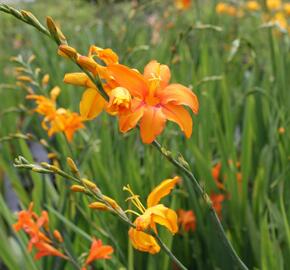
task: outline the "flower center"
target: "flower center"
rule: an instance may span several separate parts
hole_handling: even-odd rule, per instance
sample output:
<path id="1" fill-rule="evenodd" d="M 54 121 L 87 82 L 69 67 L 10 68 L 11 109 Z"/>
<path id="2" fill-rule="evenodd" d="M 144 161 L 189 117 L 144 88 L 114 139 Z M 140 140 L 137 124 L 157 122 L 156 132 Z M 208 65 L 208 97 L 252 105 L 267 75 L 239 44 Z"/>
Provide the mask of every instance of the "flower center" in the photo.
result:
<path id="1" fill-rule="evenodd" d="M 160 99 L 157 97 L 148 95 L 147 97 L 146 95 L 145 102 L 145 103 L 151 106 L 155 106 L 160 103 Z"/>

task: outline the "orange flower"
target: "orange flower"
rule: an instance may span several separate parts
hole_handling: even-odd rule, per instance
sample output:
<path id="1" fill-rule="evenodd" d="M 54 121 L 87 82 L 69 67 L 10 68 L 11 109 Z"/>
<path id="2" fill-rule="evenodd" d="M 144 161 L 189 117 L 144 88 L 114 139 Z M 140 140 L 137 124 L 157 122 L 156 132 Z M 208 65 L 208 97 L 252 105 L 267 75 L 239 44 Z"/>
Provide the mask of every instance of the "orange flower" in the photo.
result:
<path id="1" fill-rule="evenodd" d="M 38 112 L 41 115 L 45 116 L 41 124 L 43 129 L 48 131 L 48 136 L 51 136 L 56 133 L 60 132 L 64 132 L 65 136 L 67 137 L 68 141 L 72 141 L 74 133 L 79 129 L 84 128 L 83 120 L 78 114 L 62 108 L 56 109 L 56 99 L 60 92 L 60 90 L 58 87 L 54 87 L 50 93 L 50 99 L 44 96 L 38 95 L 28 95 L 26 99 L 31 99 L 36 101 L 37 106 L 34 111 Z"/>
<path id="2" fill-rule="evenodd" d="M 86 89 L 83 94 L 80 104 L 80 113 L 83 119 L 90 120 L 98 116 L 106 107 L 107 103 L 98 91 L 97 87 L 89 78 L 85 73 L 67 73 L 64 78 L 64 82 L 70 84 L 85 87 Z M 89 50 L 88 56 L 78 55 L 77 59 L 77 63 L 90 72 L 95 76 L 98 75 L 101 79 L 106 81 L 106 84 L 104 86 L 105 91 L 109 92 L 112 89 L 118 86 L 113 79 L 109 76 L 107 71 L 107 67 L 101 65 L 94 60 L 94 58 L 97 58 L 105 63 L 105 65 L 118 64 L 118 58 L 117 54 L 110 49 L 103 49 L 95 46 L 91 46 Z"/>
<path id="3" fill-rule="evenodd" d="M 114 250 L 111 246 L 107 245 L 103 245 L 101 240 L 100 239 L 98 240 L 94 238 L 90 249 L 90 252 L 87 259 L 86 260 L 85 265 L 89 265 L 90 264 L 95 260 L 105 259 L 109 259 L 111 258 L 110 256 L 114 251 Z"/>
<path id="4" fill-rule="evenodd" d="M 219 14 L 224 14 L 235 17 L 237 16 L 241 16 L 241 14 L 235 6 L 224 3 L 221 2 L 216 5 L 216 12 Z"/>
<path id="5" fill-rule="evenodd" d="M 61 257 L 65 259 L 69 258 L 63 254 L 58 250 L 51 245 L 46 242 L 42 241 L 39 241 L 35 243 L 34 246 L 36 248 L 37 252 L 35 256 L 35 260 L 37 260 L 45 256 L 54 256 Z"/>
<path id="6" fill-rule="evenodd" d="M 182 227 L 185 232 L 194 231 L 196 228 L 196 219 L 195 215 L 192 210 L 184 211 L 186 210 L 180 209 L 179 209 L 177 213 L 178 215 L 178 221 Z"/>
<path id="7" fill-rule="evenodd" d="M 189 8 L 191 4 L 191 0 L 175 0 L 175 5 L 177 9 L 181 10 L 185 10 Z"/>
<path id="8" fill-rule="evenodd" d="M 37 260 L 44 256 L 57 256 L 66 259 L 68 258 L 62 253 L 54 247 L 52 246 L 52 242 L 46 234 L 49 230 L 49 220 L 48 215 L 46 211 L 42 211 L 41 216 L 39 216 L 34 212 L 32 211 L 33 203 L 30 203 L 28 210 L 23 210 L 18 213 L 18 221 L 13 225 L 14 231 L 24 230 L 25 233 L 29 235 L 30 239 L 27 247 L 30 252 L 34 246 L 37 251 L 35 258 Z M 58 236 L 61 237 L 60 233 L 58 233 Z"/>
<path id="9" fill-rule="evenodd" d="M 221 179 L 221 166 L 222 166 L 221 162 L 218 162 L 212 169 L 212 176 L 218 188 L 223 190 L 225 188 L 223 183 Z"/>
<path id="10" fill-rule="evenodd" d="M 280 8 L 282 3 L 281 4 L 281 0 L 267 0 L 267 1 L 266 3 L 269 10 L 276 10 Z"/>
<path id="11" fill-rule="evenodd" d="M 131 106 L 131 96 L 128 90 L 122 87 L 115 87 L 109 94 L 110 98 L 109 103 L 107 107 L 107 111 L 112 114 L 120 114 L 129 110 Z"/>
<path id="12" fill-rule="evenodd" d="M 178 230 L 177 219 L 177 215 L 175 211 L 166 207 L 162 204 L 158 204 L 160 200 L 164 197 L 169 194 L 176 184 L 180 181 L 180 177 L 174 177 L 173 179 L 169 179 L 165 180 L 160 184 L 156 187 L 152 191 L 147 198 L 147 210 L 143 205 L 137 196 L 134 194 L 129 186 L 123 188 L 127 191 L 133 196 L 128 198 L 133 204 L 141 213 L 141 215 L 131 210 L 126 210 L 138 215 L 134 223 L 137 228 L 130 228 L 129 232 L 129 236 L 134 247 L 135 248 L 141 251 L 148 252 L 152 254 L 158 253 L 160 250 L 160 248 L 154 237 L 144 232 L 145 231 L 151 229 L 156 233 L 157 233 L 156 223 L 165 227 L 174 235 Z"/>
<path id="13" fill-rule="evenodd" d="M 141 138 L 144 143 L 150 143 L 163 131 L 167 119 L 178 124 L 188 139 L 191 135 L 192 131 L 192 120 L 190 114 L 182 105 L 188 106 L 197 115 L 199 106 L 197 97 L 190 89 L 180 84 L 168 84 L 171 76 L 168 66 L 159 64 L 157 61 L 153 60 L 144 68 L 144 75 L 139 74 L 138 72 L 123 65 L 115 64 L 109 65 L 107 69 L 117 84 L 129 91 L 132 97 L 131 108 L 127 113 L 123 113 L 119 115 L 119 125 L 121 132 L 126 132 L 135 127 L 140 119 L 140 126 Z"/>
<path id="14" fill-rule="evenodd" d="M 261 8 L 260 4 L 256 1 L 249 1 L 247 2 L 246 3 L 246 8 L 250 11 L 257 11 L 261 9 Z"/>
<path id="15" fill-rule="evenodd" d="M 45 121 L 48 121 L 54 118 L 56 113 L 56 100 L 58 96 L 60 93 L 60 89 L 59 87 L 55 87 L 51 90 L 50 94 L 50 98 L 40 95 L 33 95 L 35 94 L 27 95 L 26 98 L 28 99 L 35 100 L 37 106 L 34 111 L 40 114 L 41 115 L 45 116 Z"/>
<path id="16" fill-rule="evenodd" d="M 60 132 L 64 132 L 65 135 L 69 142 L 71 142 L 73 138 L 74 133 L 79 129 L 84 128 L 83 120 L 81 116 L 80 117 L 77 113 L 61 108 L 56 111 L 57 112 L 55 118 L 51 121 L 49 130 L 48 131 L 49 136 L 51 136 L 55 133 Z"/>
<path id="17" fill-rule="evenodd" d="M 210 198 L 212 202 L 213 206 L 213 207 L 217 213 L 218 216 L 221 220 L 222 216 L 222 202 L 223 202 L 225 198 L 226 197 L 222 194 L 211 193 Z"/>

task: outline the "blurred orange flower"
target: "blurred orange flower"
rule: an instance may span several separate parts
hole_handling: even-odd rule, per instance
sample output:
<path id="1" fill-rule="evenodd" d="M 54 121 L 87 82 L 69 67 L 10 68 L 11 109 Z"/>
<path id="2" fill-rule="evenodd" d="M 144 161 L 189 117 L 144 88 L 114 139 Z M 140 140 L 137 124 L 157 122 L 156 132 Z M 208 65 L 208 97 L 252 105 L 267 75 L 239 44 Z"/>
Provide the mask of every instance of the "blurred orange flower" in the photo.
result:
<path id="1" fill-rule="evenodd" d="M 132 97 L 131 105 L 131 109 L 119 115 L 119 125 L 121 132 L 126 132 L 135 127 L 140 119 L 140 126 L 141 138 L 144 143 L 151 143 L 163 130 L 167 120 L 177 123 L 188 139 L 191 135 L 192 131 L 192 120 L 190 114 L 182 105 L 188 106 L 196 115 L 198 113 L 199 105 L 196 95 L 188 88 L 180 84 L 168 84 L 171 76 L 168 66 L 159 64 L 157 61 L 153 60 L 145 67 L 143 76 L 138 72 L 123 65 L 115 64 L 109 65 L 107 68 L 110 74 L 118 85 L 129 91 Z"/>
<path id="2" fill-rule="evenodd" d="M 48 215 L 46 211 L 42 211 L 41 216 L 38 216 L 33 210 L 33 203 L 30 203 L 28 210 L 23 210 L 18 213 L 18 220 L 13 226 L 16 232 L 22 230 L 29 235 L 30 239 L 27 249 L 31 251 L 33 247 L 37 250 L 35 257 L 36 261 L 42 257 L 47 256 L 57 256 L 62 258 L 67 259 L 67 257 L 52 245 L 52 241 L 50 239 L 46 234 L 49 230 L 49 220 Z M 62 236 L 59 234 L 60 238 Z"/>
<path id="3" fill-rule="evenodd" d="M 28 99 L 35 100 L 37 106 L 34 111 L 44 116 L 44 118 L 41 124 L 43 129 L 48 131 L 48 136 L 52 136 L 54 134 L 59 132 L 63 132 L 68 140 L 68 141 L 72 141 L 74 133 L 79 129 L 84 128 L 83 121 L 82 117 L 81 117 L 76 113 L 63 108 L 56 109 L 56 99 L 60 92 L 60 88 L 56 87 L 51 90 L 50 94 L 50 98 L 44 97 L 46 96 L 32 94 L 25 97 Z"/>
<path id="4" fill-rule="evenodd" d="M 178 216 L 178 222 L 181 226 L 185 232 L 189 232 L 191 229 L 191 231 L 195 231 L 196 227 L 196 219 L 195 215 L 192 210 L 188 210 L 188 211 L 181 209 L 180 208 L 177 212 Z"/>
<path id="5" fill-rule="evenodd" d="M 191 0 L 175 0 L 175 7 L 180 10 L 184 10 L 188 9 L 191 5 Z"/>
<path id="6" fill-rule="evenodd" d="M 114 251 L 114 249 L 109 245 L 103 245 L 101 240 L 100 239 L 98 240 L 94 238 L 92 243 L 91 246 L 89 254 L 85 262 L 85 266 L 81 269 L 85 270 L 87 265 L 91 264 L 93 261 L 103 259 L 109 259 L 112 257 L 110 256 Z"/>
<path id="7" fill-rule="evenodd" d="M 248 9 L 250 11 L 257 11 L 261 9 L 261 8 L 260 4 L 256 1 L 247 1 L 245 5 L 246 5 L 246 9 Z"/>
<path id="8" fill-rule="evenodd" d="M 213 207 L 217 213 L 218 216 L 221 220 L 222 218 L 222 202 L 224 201 L 225 197 L 225 195 L 221 194 L 211 193 L 210 198 L 212 202 Z"/>

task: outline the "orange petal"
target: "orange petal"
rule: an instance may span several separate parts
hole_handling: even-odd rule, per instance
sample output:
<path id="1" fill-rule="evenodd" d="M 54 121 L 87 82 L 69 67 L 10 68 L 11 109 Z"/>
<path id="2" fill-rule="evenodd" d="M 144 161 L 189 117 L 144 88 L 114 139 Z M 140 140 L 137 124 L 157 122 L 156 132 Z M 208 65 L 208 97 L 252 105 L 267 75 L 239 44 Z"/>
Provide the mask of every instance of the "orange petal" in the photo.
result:
<path id="1" fill-rule="evenodd" d="M 166 118 L 162 111 L 161 107 L 146 106 L 144 110 L 144 114 L 141 120 L 140 125 L 141 138 L 143 142 L 147 144 L 152 143 L 152 142 L 163 130 L 165 126 L 166 120 Z"/>
<path id="2" fill-rule="evenodd" d="M 166 104 L 170 102 L 175 104 L 178 105 L 184 105 L 189 106 L 194 113 L 197 114 L 199 109 L 199 104 L 197 96 L 188 88 L 180 84 L 171 84 L 157 93 L 161 101 L 161 104 L 165 105 Z"/>
<path id="3" fill-rule="evenodd" d="M 163 207 L 162 212 L 163 212 L 161 216 L 159 213 L 152 213 L 152 214 L 151 218 L 153 223 L 157 223 L 165 227 L 173 234 L 175 234 L 178 230 L 178 219 L 177 215 L 175 211 L 162 205 L 159 205 Z"/>
<path id="4" fill-rule="evenodd" d="M 161 78 L 160 85 L 161 89 L 166 87 L 170 81 L 171 75 L 169 67 L 166 65 L 162 65 L 155 60 L 152 60 L 145 66 L 144 71 L 144 77 L 148 80 L 152 79 L 153 78 Z"/>
<path id="5" fill-rule="evenodd" d="M 172 121 L 178 124 L 181 129 L 184 133 L 187 138 L 191 137 L 192 129 L 192 125 L 193 125 L 191 116 L 187 110 L 181 106 L 168 103 L 168 104 L 162 106 L 162 111 L 168 120 Z"/>
<path id="6" fill-rule="evenodd" d="M 106 102 L 96 89 L 89 88 L 83 93 L 82 98 L 80 104 L 80 113 L 83 118 L 84 119 L 89 120 L 94 118 L 98 116 L 102 111 L 105 106 Z"/>
<path id="7" fill-rule="evenodd" d="M 80 73 L 69 73 L 65 74 L 64 81 L 65 83 L 74 85 L 81 86 L 89 88 L 96 88 L 95 84 L 91 81 L 89 77 L 84 73 L 78 72 Z"/>
<path id="8" fill-rule="evenodd" d="M 159 252 L 160 251 L 160 247 L 157 243 L 154 237 L 141 231 L 137 231 L 136 229 L 132 228 L 130 228 L 129 233 L 128 232 L 132 244 L 134 248 L 140 251 L 147 252 L 148 252 L 151 254 L 155 254 Z"/>
<path id="9" fill-rule="evenodd" d="M 146 81 L 142 75 L 126 66 L 118 64 L 114 64 L 107 67 L 107 70 L 110 74 L 120 86 L 125 88 L 128 89 L 132 96 L 142 98 L 145 96 L 148 90 L 148 85 Z"/>
<path id="10" fill-rule="evenodd" d="M 176 176 L 172 179 L 167 179 L 163 181 L 157 186 L 152 191 L 147 198 L 147 207 L 149 208 L 158 204 L 161 199 L 170 193 L 173 188 L 174 188 L 176 184 L 180 182 L 180 178 Z"/>
<path id="11" fill-rule="evenodd" d="M 119 118 L 119 125 L 120 131 L 124 133 L 135 127 L 140 119 L 143 115 L 144 111 L 144 106 L 143 106 L 141 101 L 136 99 L 133 99 L 131 104 L 131 108 L 132 112 L 125 114 L 120 115 Z"/>

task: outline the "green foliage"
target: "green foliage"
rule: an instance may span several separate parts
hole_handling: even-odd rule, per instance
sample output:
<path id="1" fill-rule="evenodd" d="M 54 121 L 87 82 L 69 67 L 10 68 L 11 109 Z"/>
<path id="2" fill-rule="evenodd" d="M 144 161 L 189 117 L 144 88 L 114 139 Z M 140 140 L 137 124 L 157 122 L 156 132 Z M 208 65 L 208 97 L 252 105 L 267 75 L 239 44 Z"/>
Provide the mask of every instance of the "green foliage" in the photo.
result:
<path id="1" fill-rule="evenodd" d="M 290 77 L 286 75 L 290 71 L 289 35 L 272 28 L 261 28 L 258 15 L 246 15 L 241 18 L 222 16 L 215 13 L 215 1 L 194 1 L 190 10 L 181 12 L 176 10 L 171 1 L 143 1 L 136 7 L 127 2 L 100 1 L 97 5 L 83 1 L 37 1 L 22 8 L 32 11 L 42 21 L 48 15 L 56 19 L 72 46 L 85 55 L 91 43 L 106 48 L 112 48 L 120 57 L 120 62 L 141 70 L 151 58 L 170 66 L 173 81 L 192 86 L 200 101 L 200 112 L 194 119 L 193 136 L 187 141 L 175 124 L 171 124 L 160 137 L 160 141 L 170 149 L 177 158 L 181 152 L 203 187 L 209 194 L 221 192 L 227 197 L 223 204 L 222 221 L 229 239 L 249 269 L 286 269 L 290 262 L 290 196 L 289 178 L 290 136 L 289 127 Z M 32 133 L 39 140 L 44 138 L 58 155 L 58 161 L 63 170 L 68 170 L 65 160 L 70 155 L 77 163 L 83 176 L 94 180 L 104 193 L 115 199 L 122 207 L 127 208 L 126 195 L 121 188 L 128 183 L 144 202 L 152 188 L 165 179 L 180 173 L 151 147 L 142 144 L 137 130 L 124 135 L 119 132 L 116 119 L 104 114 L 93 121 L 86 123 L 86 129 L 77 133 L 70 146 L 61 134 L 50 139 L 40 127 L 40 119 L 26 111 L 8 111 L 21 105 L 32 108 L 25 96 L 15 85 L 15 78 L 10 57 L 19 54 L 29 56 L 32 52 L 36 57 L 35 64 L 51 77 L 49 89 L 58 84 L 62 90 L 59 100 L 60 105 L 77 111 L 82 89 L 62 83 L 65 72 L 78 71 L 76 67 L 57 55 L 57 47 L 46 37 L 4 13 L 0 15 L 0 42 L 1 46 L 0 63 L 0 138 L 13 133 Z M 37 158 L 31 151 L 30 141 L 20 139 L 0 140 L 0 178 L 1 182 L 0 205 L 0 259 L 8 269 L 71 269 L 70 265 L 52 257 L 36 262 L 26 249 L 27 238 L 23 233 L 15 234 L 10 226 L 16 221 L 16 215 L 9 210 L 5 197 L 4 174 L 8 177 L 22 207 L 27 208 L 30 201 L 35 201 L 35 211 L 48 210 L 53 228 L 58 228 L 64 236 L 67 249 L 77 257 L 88 251 L 93 235 L 116 249 L 112 260 L 94 264 L 100 269 L 173 269 L 164 252 L 153 256 L 134 251 L 128 241 L 127 226 L 108 213 L 94 212 L 88 208 L 88 200 L 81 194 L 72 194 L 69 190 L 70 183 L 62 178 L 32 173 L 15 169 L 12 161 L 20 154 L 32 162 Z M 175 191 L 166 202 L 174 208 L 192 209 L 196 215 L 197 229 L 193 232 L 171 236 L 164 232 L 160 235 L 178 258 L 190 269 L 232 269 L 231 259 L 224 252 L 204 206 L 191 187 L 186 187 L 185 192 Z M 217 162 L 221 162 L 225 191 L 218 191 L 212 176 L 211 169 Z M 236 175 L 240 171 L 243 180 L 237 181 Z M 240 161 L 240 169 L 233 166 Z M 278 132 L 281 126 L 286 132 Z"/>

